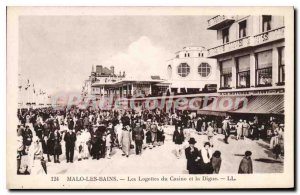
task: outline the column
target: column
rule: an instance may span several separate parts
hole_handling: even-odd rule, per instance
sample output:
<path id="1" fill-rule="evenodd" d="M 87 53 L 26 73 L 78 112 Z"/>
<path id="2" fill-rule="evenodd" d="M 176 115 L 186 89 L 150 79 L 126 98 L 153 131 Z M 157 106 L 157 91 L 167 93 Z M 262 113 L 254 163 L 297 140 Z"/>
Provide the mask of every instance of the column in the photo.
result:
<path id="1" fill-rule="evenodd" d="M 255 87 L 256 83 L 255 84 L 256 72 L 255 74 L 256 66 L 255 57 L 254 53 L 251 53 L 250 56 L 250 87 Z"/>
<path id="2" fill-rule="evenodd" d="M 133 88 L 133 84 L 131 84 L 131 94 L 132 96 L 134 92 Z"/>
<path id="3" fill-rule="evenodd" d="M 236 88 L 237 84 L 236 86 L 237 79 L 236 76 L 237 70 L 236 65 L 237 67 L 236 58 L 232 58 L 233 63 L 231 64 L 233 64 L 232 67 L 232 86 L 230 87 L 235 88 Z"/>
<path id="4" fill-rule="evenodd" d="M 273 48 L 272 53 L 272 86 L 276 86 L 276 83 L 277 85 L 279 79 L 278 77 L 279 73 L 278 75 L 279 67 L 279 62 L 278 58 L 279 60 L 278 48 L 274 47 L 276 48 Z"/>

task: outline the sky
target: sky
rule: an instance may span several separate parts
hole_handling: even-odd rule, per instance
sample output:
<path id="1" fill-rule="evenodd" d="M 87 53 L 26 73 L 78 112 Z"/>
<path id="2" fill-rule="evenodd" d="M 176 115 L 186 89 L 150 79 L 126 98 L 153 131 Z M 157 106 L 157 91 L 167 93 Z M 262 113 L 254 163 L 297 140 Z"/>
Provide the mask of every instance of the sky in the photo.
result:
<path id="1" fill-rule="evenodd" d="M 166 77 L 166 61 L 174 57 L 176 51 L 181 50 L 185 46 L 203 46 L 208 48 L 213 46 L 210 37 L 216 37 L 216 32 L 207 30 L 207 20 L 211 17 L 207 16 L 21 16 L 19 19 L 19 72 L 23 79 L 29 79 L 36 87 L 44 90 L 51 94 L 59 92 L 80 92 L 84 81 L 90 74 L 93 65 L 102 65 L 108 67 L 114 65 L 116 73 L 125 71 L 127 76 L 140 76 L 159 75 L 162 77 Z"/>

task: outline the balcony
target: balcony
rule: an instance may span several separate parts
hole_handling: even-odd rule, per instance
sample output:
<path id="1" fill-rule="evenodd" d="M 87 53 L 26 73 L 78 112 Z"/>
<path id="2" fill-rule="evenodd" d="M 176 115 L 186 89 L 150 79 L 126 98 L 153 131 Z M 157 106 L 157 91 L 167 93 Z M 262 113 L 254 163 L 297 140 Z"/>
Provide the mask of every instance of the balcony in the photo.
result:
<path id="1" fill-rule="evenodd" d="M 282 27 L 274 29 L 255 35 L 253 38 L 253 45 L 259 45 L 273 41 L 284 39 L 284 35 L 285 27 Z"/>
<path id="2" fill-rule="evenodd" d="M 208 20 L 208 25 L 207 29 L 212 30 L 216 30 L 228 25 L 232 24 L 235 21 L 234 16 L 233 16 L 218 15 Z"/>
<path id="3" fill-rule="evenodd" d="M 250 36 L 235 40 L 235 41 L 230 42 L 208 49 L 208 57 L 216 57 L 221 55 L 227 53 L 241 49 L 245 48 L 249 48 L 254 46 L 258 46 L 267 43 L 284 39 L 284 35 L 285 27 L 281 27 L 279 28 L 274 29 L 252 36 Z"/>
<path id="4" fill-rule="evenodd" d="M 250 47 L 251 45 L 251 37 L 247 36 L 249 37 L 246 37 L 230 42 L 224 44 L 210 49 L 208 49 L 208 56 L 211 57 L 216 56 L 229 52 L 237 50 L 243 48 Z"/>

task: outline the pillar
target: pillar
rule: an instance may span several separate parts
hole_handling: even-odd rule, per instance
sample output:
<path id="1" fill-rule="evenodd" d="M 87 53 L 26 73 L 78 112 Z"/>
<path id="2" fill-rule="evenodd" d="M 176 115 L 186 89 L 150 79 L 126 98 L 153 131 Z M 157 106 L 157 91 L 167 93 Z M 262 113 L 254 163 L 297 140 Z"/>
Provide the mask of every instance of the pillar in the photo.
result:
<path id="1" fill-rule="evenodd" d="M 232 81 L 231 86 L 232 88 L 236 88 L 237 84 L 236 86 L 237 80 L 237 76 L 236 78 L 237 74 L 236 76 L 237 71 L 237 67 L 236 69 L 237 65 L 236 58 L 232 58 L 232 62 L 233 60 L 232 65 Z"/>
<path id="2" fill-rule="evenodd" d="M 279 68 L 279 59 L 278 61 L 279 57 L 278 48 L 274 47 L 276 48 L 273 48 L 272 53 L 272 86 L 276 86 L 276 82 L 277 84 L 279 79 L 278 77 L 279 73 L 278 74 Z"/>
<path id="3" fill-rule="evenodd" d="M 255 87 L 256 83 L 255 84 L 256 72 L 255 74 L 256 66 L 255 57 L 254 53 L 251 53 L 250 56 L 250 87 L 253 87 L 251 86 Z"/>

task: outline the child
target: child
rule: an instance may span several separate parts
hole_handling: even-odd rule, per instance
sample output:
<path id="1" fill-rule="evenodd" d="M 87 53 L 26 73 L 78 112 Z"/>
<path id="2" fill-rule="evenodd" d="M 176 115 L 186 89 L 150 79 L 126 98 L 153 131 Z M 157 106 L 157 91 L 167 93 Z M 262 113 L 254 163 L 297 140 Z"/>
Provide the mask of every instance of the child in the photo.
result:
<path id="1" fill-rule="evenodd" d="M 213 171 L 214 174 L 219 174 L 219 172 L 221 165 L 222 160 L 221 157 L 221 152 L 217 150 L 217 151 L 214 152 L 211 160 Z"/>
<path id="2" fill-rule="evenodd" d="M 241 174 L 252 174 L 253 172 L 252 160 L 251 158 L 252 152 L 250 151 L 246 151 L 245 154 L 244 158 L 241 161 L 239 167 L 238 173 Z"/>

